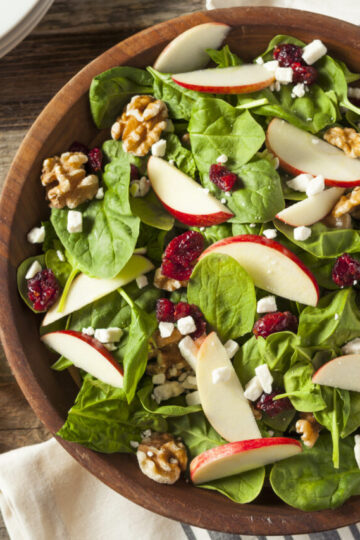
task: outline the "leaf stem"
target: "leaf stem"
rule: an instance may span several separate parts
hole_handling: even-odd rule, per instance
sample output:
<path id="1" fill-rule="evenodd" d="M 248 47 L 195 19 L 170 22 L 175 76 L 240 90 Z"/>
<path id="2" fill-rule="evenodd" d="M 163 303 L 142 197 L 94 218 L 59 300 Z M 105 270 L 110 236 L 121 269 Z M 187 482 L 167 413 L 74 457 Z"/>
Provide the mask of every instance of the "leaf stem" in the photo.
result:
<path id="1" fill-rule="evenodd" d="M 62 293 L 57 311 L 59 312 L 63 312 L 68 294 L 73 281 L 76 276 L 79 272 L 78 268 L 73 268 L 67 279 L 65 286 Z"/>

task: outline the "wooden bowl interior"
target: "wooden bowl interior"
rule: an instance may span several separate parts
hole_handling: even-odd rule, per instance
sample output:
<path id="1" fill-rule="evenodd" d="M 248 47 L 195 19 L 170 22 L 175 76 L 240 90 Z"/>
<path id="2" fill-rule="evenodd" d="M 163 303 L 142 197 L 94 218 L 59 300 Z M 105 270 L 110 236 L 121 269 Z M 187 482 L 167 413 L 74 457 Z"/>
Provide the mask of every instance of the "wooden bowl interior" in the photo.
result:
<path id="1" fill-rule="evenodd" d="M 38 339 L 39 318 L 32 315 L 19 298 L 16 289 L 16 268 L 23 259 L 36 253 L 37 248 L 26 242 L 26 233 L 42 219 L 48 219 L 48 210 L 39 180 L 42 159 L 64 151 L 76 139 L 88 144 L 95 139 L 104 138 L 104 133 L 99 134 L 91 121 L 88 102 L 88 87 L 93 76 L 111 67 L 121 64 L 143 67 L 152 63 L 163 46 L 180 32 L 194 25 L 214 20 L 230 24 L 233 28 L 227 40 L 232 50 L 247 61 L 262 51 L 275 34 L 291 34 L 307 42 L 319 37 L 326 43 L 331 53 L 343 60 L 355 71 L 360 71 L 359 31 L 357 27 L 332 19 L 309 13 L 283 9 L 261 8 L 236 8 L 187 15 L 149 29 L 117 45 L 89 64 L 56 95 L 37 120 L 24 141 L 12 165 L 2 196 L 0 208 L 0 249 L 1 335 L 11 367 L 25 395 L 39 417 L 53 434 L 60 428 L 74 399 L 77 390 L 68 373 L 57 373 L 48 368 L 54 360 Z M 237 505 L 219 494 L 195 488 L 182 481 L 170 487 L 156 484 L 141 474 L 134 457 L 126 455 L 100 455 L 75 444 L 59 441 L 82 465 L 107 484 L 133 501 L 155 512 L 199 526 L 226 532 L 263 535 L 306 533 L 333 528 L 356 522 L 360 519 L 359 498 L 353 498 L 340 509 L 306 514 L 285 505 L 273 495 L 270 489 L 264 489 L 263 493 L 252 505 Z"/>

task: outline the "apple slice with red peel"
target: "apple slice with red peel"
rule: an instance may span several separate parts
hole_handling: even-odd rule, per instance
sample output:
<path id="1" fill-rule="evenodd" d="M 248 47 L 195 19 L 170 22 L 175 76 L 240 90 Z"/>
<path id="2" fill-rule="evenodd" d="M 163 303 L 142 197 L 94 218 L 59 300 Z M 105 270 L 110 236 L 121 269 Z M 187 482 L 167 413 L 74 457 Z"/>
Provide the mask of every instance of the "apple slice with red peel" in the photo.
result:
<path id="1" fill-rule="evenodd" d="M 253 64 L 242 64 L 244 65 L 228 67 L 220 69 L 216 68 L 212 68 L 176 74 L 172 76 L 172 80 L 179 85 L 188 89 L 206 93 L 227 94 L 232 94 L 251 93 L 260 90 L 269 86 L 274 82 L 275 78 L 274 74 L 261 65 Z"/>
<path id="2" fill-rule="evenodd" d="M 314 176 L 321 175 L 325 178 L 326 185 L 348 188 L 355 186 L 360 185 L 360 160 L 348 157 L 343 151 L 323 140 L 284 121 L 275 117 L 270 123 L 267 129 L 266 142 L 268 149 L 279 159 L 281 167 L 288 172 L 295 175 L 302 173 L 310 174 Z"/>
<path id="3" fill-rule="evenodd" d="M 46 334 L 41 337 L 43 343 L 56 352 L 68 359 L 77 367 L 92 375 L 103 382 L 118 388 L 122 388 L 123 384 L 123 372 L 122 368 L 105 347 L 97 340 L 80 332 L 69 330 L 62 330 Z"/>
<path id="4" fill-rule="evenodd" d="M 326 363 L 317 370 L 312 377 L 313 383 L 342 389 L 351 391 L 360 392 L 360 354 L 351 354 L 338 357 L 331 360 Z"/>
<path id="5" fill-rule="evenodd" d="M 212 332 L 206 338 L 198 351 L 196 363 L 196 377 L 201 404 L 205 415 L 214 429 L 227 441 L 238 441 L 251 438 L 262 437 L 248 401 L 245 397 L 241 384 L 227 353 L 216 333 Z M 227 374 L 224 380 L 214 380 L 214 373 L 215 369 Z"/>
<path id="6" fill-rule="evenodd" d="M 326 217 L 339 199 L 345 190 L 342 188 L 333 187 L 323 191 L 313 196 L 309 197 L 290 206 L 281 211 L 276 216 L 279 220 L 294 227 L 311 225 L 321 220 Z"/>
<path id="7" fill-rule="evenodd" d="M 314 276 L 298 257 L 278 242 L 258 235 L 240 235 L 221 240 L 211 245 L 201 254 L 200 259 L 212 253 L 221 253 L 229 255 L 239 262 L 252 278 L 256 286 L 273 294 L 307 305 L 316 306 L 319 298 L 319 288 Z"/>
<path id="8" fill-rule="evenodd" d="M 219 48 L 232 27 L 222 23 L 210 22 L 195 26 L 180 34 L 167 45 L 160 54 L 154 64 L 154 68 L 159 71 L 165 73 L 176 73 L 200 69 L 206 66 L 210 60 L 209 56 L 206 52 L 207 48 L 215 49 Z"/>
<path id="9" fill-rule="evenodd" d="M 47 326 L 67 315 L 97 300 L 134 280 L 141 275 L 151 271 L 154 267 L 152 263 L 146 258 L 140 255 L 133 255 L 125 266 L 115 278 L 109 279 L 105 279 L 91 278 L 85 274 L 81 273 L 74 280 L 71 286 L 66 299 L 63 310 L 59 313 L 58 309 L 59 301 L 54 304 L 47 312 L 42 322 L 42 326 Z"/>
<path id="10" fill-rule="evenodd" d="M 262 438 L 233 442 L 212 448 L 200 454 L 193 459 L 190 464 L 190 473 L 191 479 L 194 484 L 203 484 L 218 479 L 223 478 L 237 474 L 288 458 L 301 453 L 302 449 L 301 443 L 297 440 L 285 437 L 275 437 L 271 438 Z"/>
<path id="11" fill-rule="evenodd" d="M 148 161 L 148 176 L 155 193 L 168 212 L 181 222 L 191 226 L 209 226 L 219 224 L 228 220 L 233 215 L 228 209 L 190 177 L 163 159 L 151 155 Z"/>

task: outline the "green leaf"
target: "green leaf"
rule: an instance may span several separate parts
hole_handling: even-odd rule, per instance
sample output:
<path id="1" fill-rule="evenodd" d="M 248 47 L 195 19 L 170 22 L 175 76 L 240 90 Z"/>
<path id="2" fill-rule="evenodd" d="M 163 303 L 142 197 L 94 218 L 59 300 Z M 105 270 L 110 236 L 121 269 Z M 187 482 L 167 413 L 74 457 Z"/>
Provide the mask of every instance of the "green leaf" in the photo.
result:
<path id="1" fill-rule="evenodd" d="M 193 156 L 190 150 L 189 150 L 182 145 L 177 135 L 173 134 L 168 134 L 166 140 L 167 140 L 166 151 L 166 155 L 165 157 L 167 161 L 174 160 L 176 167 L 186 174 L 193 178 L 195 178 L 197 170 L 196 164 Z"/>
<path id="2" fill-rule="evenodd" d="M 349 406 L 349 413 L 347 421 L 343 427 L 340 434 L 341 438 L 344 438 L 351 434 L 355 431 L 360 427 L 360 393 L 356 392 L 349 392 L 350 401 Z"/>
<path id="3" fill-rule="evenodd" d="M 120 114 L 125 103 L 130 100 L 131 96 L 135 94 L 143 94 L 152 93 L 152 79 L 147 71 L 133 67 L 119 66 L 110 69 L 94 77 L 91 83 L 89 93 L 90 106 L 91 112 L 94 122 L 99 129 L 108 128 L 115 121 L 116 116 Z"/>
<path id="4" fill-rule="evenodd" d="M 240 65 L 244 63 L 236 54 L 231 52 L 229 46 L 225 45 L 222 49 L 218 50 L 219 49 L 206 49 L 207 54 L 210 56 L 211 60 L 217 64 L 218 68 L 222 68 Z"/>
<path id="5" fill-rule="evenodd" d="M 53 271 L 56 278 L 62 287 L 64 287 L 68 278 L 69 274 L 71 273 L 72 267 L 67 261 L 61 261 L 58 256 L 56 249 L 50 249 L 45 252 L 45 266 Z"/>
<path id="6" fill-rule="evenodd" d="M 24 278 L 31 265 L 37 260 L 43 269 L 45 266 L 45 255 L 38 255 L 36 256 L 30 257 L 26 259 L 21 263 L 17 269 L 17 285 L 18 291 L 22 299 L 29 308 L 35 313 L 42 313 L 33 309 L 33 304 L 29 299 L 27 293 L 27 280 Z"/>
<path id="7" fill-rule="evenodd" d="M 204 315 L 208 323 L 214 327 L 223 341 L 240 337 L 250 331 L 253 326 L 256 308 L 256 301 L 255 288 L 251 278 L 235 259 L 227 255 L 221 254 L 211 254 L 204 258 L 196 265 L 189 282 L 187 291 L 189 303 L 197 305 Z"/>
<path id="8" fill-rule="evenodd" d="M 314 370 L 312 364 L 303 362 L 298 362 L 291 367 L 284 375 L 284 383 L 286 395 L 290 400 L 295 409 L 302 412 L 313 412 L 322 410 L 326 408 L 326 404 L 322 396 L 321 388 L 312 382 L 312 377 Z"/>
<path id="9" fill-rule="evenodd" d="M 51 366 L 51 369 L 53 369 L 57 371 L 63 371 L 67 369 L 69 367 L 73 365 L 73 363 L 69 360 L 62 356 Z"/>
<path id="10" fill-rule="evenodd" d="M 184 396 L 181 396 L 167 400 L 166 405 L 158 405 L 156 401 L 150 397 L 154 388 L 152 384 L 147 384 L 136 393 L 144 409 L 153 414 L 159 414 L 166 418 L 169 417 L 178 417 L 197 412 L 202 411 L 201 405 L 196 405 L 190 406 L 186 405 Z"/>
<path id="11" fill-rule="evenodd" d="M 144 197 L 130 197 L 130 203 L 132 214 L 138 217 L 145 224 L 160 230 L 168 231 L 172 229 L 174 225 L 174 217 L 169 214 L 156 196 L 152 190 Z"/>
<path id="12" fill-rule="evenodd" d="M 146 255 L 152 262 L 156 263 L 160 263 L 162 260 L 162 255 L 164 250 L 165 240 L 169 231 L 156 229 L 145 224 L 141 222 L 139 238 L 137 243 L 138 247 L 146 246 Z"/>
<path id="13" fill-rule="evenodd" d="M 340 442 L 340 469 L 334 469 L 332 461 L 331 440 L 328 434 L 320 435 L 315 447 L 309 449 L 304 447 L 301 454 L 277 463 L 273 466 L 270 476 L 271 485 L 276 494 L 287 504 L 305 511 L 313 511 L 336 508 L 343 504 L 351 495 L 360 495 L 360 470 L 355 462 L 353 447 L 353 440 L 349 438 Z"/>
<path id="14" fill-rule="evenodd" d="M 200 232 L 204 236 L 205 240 L 207 246 L 220 240 L 224 239 L 233 235 L 232 230 L 232 225 L 228 223 L 222 223 L 224 224 L 210 226 L 205 228 L 205 230 L 201 230 L 195 227 L 191 227 L 191 229 Z"/>

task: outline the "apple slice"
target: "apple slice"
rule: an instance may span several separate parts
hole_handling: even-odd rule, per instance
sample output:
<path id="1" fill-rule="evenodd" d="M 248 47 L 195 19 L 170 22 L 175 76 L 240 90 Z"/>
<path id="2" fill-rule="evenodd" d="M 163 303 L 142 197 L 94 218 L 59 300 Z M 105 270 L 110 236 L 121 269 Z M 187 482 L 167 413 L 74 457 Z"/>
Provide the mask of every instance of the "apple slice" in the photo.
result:
<path id="1" fill-rule="evenodd" d="M 167 45 L 160 54 L 154 64 L 154 68 L 160 72 L 169 73 L 178 73 L 184 71 L 190 71 L 203 68 L 207 65 L 210 59 L 206 51 L 207 48 L 215 49 L 219 48 L 232 27 L 222 23 L 210 22 L 195 26 L 180 34 Z"/>
<path id="2" fill-rule="evenodd" d="M 216 68 L 212 68 L 175 74 L 172 78 L 174 82 L 183 87 L 205 93 L 228 94 L 232 94 L 249 93 L 260 90 L 269 86 L 274 82 L 275 78 L 274 74 L 261 65 L 253 64 L 242 64 L 244 65 L 228 67 L 220 69 Z"/>
<path id="3" fill-rule="evenodd" d="M 69 330 L 62 330 L 49 333 L 42 336 L 41 339 L 45 345 L 69 360 L 77 367 L 84 370 L 103 382 L 118 388 L 122 388 L 123 384 L 123 372 L 122 368 L 105 347 L 97 340 L 80 332 Z"/>
<path id="4" fill-rule="evenodd" d="M 198 352 L 196 363 L 196 377 L 201 404 L 205 415 L 215 430 L 227 441 L 238 441 L 253 438 L 262 437 L 248 401 L 245 397 L 242 387 L 227 353 L 216 333 L 212 332 L 205 339 Z M 214 381 L 214 373 L 215 369 L 227 374 L 224 380 Z"/>
<path id="5" fill-rule="evenodd" d="M 190 473 L 191 479 L 194 484 L 203 484 L 218 479 L 234 475 L 291 457 L 302 452 L 301 443 L 297 440 L 285 437 L 274 437 L 272 438 L 260 438 L 230 443 L 212 448 L 200 454 L 193 459 L 190 464 Z"/>
<path id="6" fill-rule="evenodd" d="M 164 160 L 155 156 L 151 156 L 148 161 L 148 176 L 155 193 L 168 212 L 181 222 L 191 226 L 209 226 L 219 224 L 228 220 L 233 215 L 228 209 L 190 177 Z"/>
<path id="7" fill-rule="evenodd" d="M 349 354 L 332 359 L 319 368 L 312 377 L 313 383 L 342 389 L 351 391 L 360 392 L 360 354 Z"/>
<path id="8" fill-rule="evenodd" d="M 57 311 L 59 301 L 52 306 L 46 314 L 42 322 L 42 326 L 46 326 L 93 302 L 127 284 L 143 274 L 147 273 L 153 269 L 153 264 L 147 259 L 140 255 L 133 255 L 125 266 L 115 278 L 109 279 L 105 279 L 91 278 L 85 274 L 81 273 L 74 279 L 67 296 L 65 303 L 64 308 L 61 312 Z"/>
<path id="9" fill-rule="evenodd" d="M 277 214 L 276 217 L 283 222 L 295 227 L 300 226 L 306 226 L 311 225 L 321 220 L 328 215 L 345 190 L 342 188 L 333 187 L 296 203 L 286 208 Z"/>
<path id="10" fill-rule="evenodd" d="M 211 245 L 201 254 L 200 259 L 212 253 L 221 253 L 229 255 L 239 262 L 252 278 L 257 287 L 282 297 L 308 305 L 316 306 L 319 296 L 319 288 L 314 276 L 296 255 L 279 243 L 266 237 L 255 235 L 241 235 L 221 240 Z"/>
<path id="11" fill-rule="evenodd" d="M 280 119 L 274 118 L 270 123 L 267 130 L 266 143 L 270 151 L 278 157 L 281 167 L 292 174 L 297 175 L 301 173 L 306 173 L 315 176 L 320 175 L 324 176 L 326 185 L 348 188 L 355 186 L 360 185 L 360 160 L 348 157 L 343 151 L 327 142 Z"/>

